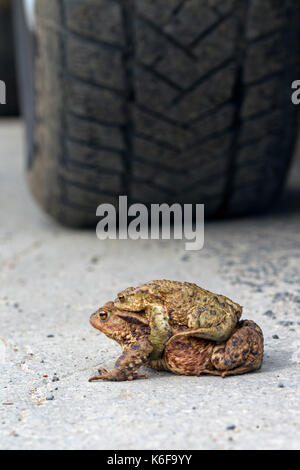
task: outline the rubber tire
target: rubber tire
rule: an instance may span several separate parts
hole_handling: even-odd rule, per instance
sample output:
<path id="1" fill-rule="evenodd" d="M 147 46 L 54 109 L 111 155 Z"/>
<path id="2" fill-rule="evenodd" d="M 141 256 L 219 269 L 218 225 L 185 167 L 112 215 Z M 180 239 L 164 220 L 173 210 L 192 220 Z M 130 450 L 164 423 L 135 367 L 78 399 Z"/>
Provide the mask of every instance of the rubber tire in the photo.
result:
<path id="1" fill-rule="evenodd" d="M 50 0 L 38 0 L 37 5 L 37 29 L 36 38 L 34 132 L 28 169 L 28 178 L 33 194 L 45 210 L 64 224 L 80 227 L 96 224 L 96 207 L 103 202 L 118 205 L 118 196 L 127 194 L 130 202 L 155 203 L 205 203 L 206 216 L 231 216 L 265 211 L 273 204 L 283 185 L 293 152 L 297 129 L 297 107 L 291 103 L 291 84 L 299 75 L 300 0 Z"/>
<path id="2" fill-rule="evenodd" d="M 16 46 L 16 50 L 17 66 L 20 102 L 21 109 L 25 122 L 27 149 L 26 164 L 28 170 L 30 167 L 31 161 L 35 153 L 34 144 L 35 118 L 35 92 L 34 75 L 35 39 L 33 34 L 29 29 L 25 18 L 25 14 L 23 0 L 14 0 L 13 4 L 14 8 L 13 20 Z"/>
<path id="3" fill-rule="evenodd" d="M 13 37 L 12 18 L 12 12 L 10 2 L 9 0 L 0 0 L 0 80 L 5 82 L 6 88 L 6 104 L 0 104 L 0 116 L 16 116 L 19 112 L 18 104 L 17 83 L 15 66 Z"/>

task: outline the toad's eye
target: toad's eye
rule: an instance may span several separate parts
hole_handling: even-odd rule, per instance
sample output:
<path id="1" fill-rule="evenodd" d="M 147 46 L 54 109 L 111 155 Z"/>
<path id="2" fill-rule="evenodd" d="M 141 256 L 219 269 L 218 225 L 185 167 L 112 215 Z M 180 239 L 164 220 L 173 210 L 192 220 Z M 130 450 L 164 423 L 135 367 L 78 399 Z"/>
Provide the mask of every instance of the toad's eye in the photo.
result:
<path id="1" fill-rule="evenodd" d="M 106 312 L 100 312 L 99 315 L 101 321 L 106 321 L 108 318 L 108 313 Z"/>
<path id="2" fill-rule="evenodd" d="M 121 302 L 125 302 L 125 296 L 122 294 L 121 293 L 118 297 L 119 301 Z"/>

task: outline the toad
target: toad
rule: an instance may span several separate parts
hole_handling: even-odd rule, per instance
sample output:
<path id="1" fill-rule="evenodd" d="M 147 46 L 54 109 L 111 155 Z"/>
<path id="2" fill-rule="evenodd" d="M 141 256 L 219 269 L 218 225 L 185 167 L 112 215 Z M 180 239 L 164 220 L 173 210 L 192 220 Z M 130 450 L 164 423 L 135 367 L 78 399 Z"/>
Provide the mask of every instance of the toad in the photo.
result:
<path id="1" fill-rule="evenodd" d="M 99 374 L 91 378 L 91 382 L 100 380 L 123 381 L 148 377 L 137 370 L 143 365 L 161 371 L 167 371 L 180 375 L 195 375 L 208 374 L 222 376 L 241 374 L 259 369 L 262 363 L 263 355 L 263 335 L 261 329 L 252 320 L 239 321 L 229 339 L 218 344 L 212 341 L 197 338 L 189 335 L 188 328 L 183 326 L 178 329 L 174 329 L 173 334 L 166 344 L 160 359 L 151 359 L 153 348 L 150 339 L 151 329 L 147 322 L 146 318 L 133 312 L 127 312 L 119 310 L 115 307 L 113 302 L 109 302 L 92 315 L 90 319 L 92 326 L 119 343 L 123 352 L 117 360 L 113 369 L 109 371 L 103 368 L 98 369 Z"/>
<path id="2" fill-rule="evenodd" d="M 172 335 L 173 329 L 179 326 L 187 326 L 190 330 L 190 335 L 198 338 L 221 342 L 227 340 L 233 331 L 242 314 L 242 307 L 225 296 L 210 292 L 192 283 L 162 280 L 148 282 L 136 288 L 131 287 L 119 293 L 114 303 L 119 310 L 129 310 L 147 317 L 151 331 L 149 339 L 153 347 L 152 358 L 158 359 L 162 352 L 167 341 Z"/>

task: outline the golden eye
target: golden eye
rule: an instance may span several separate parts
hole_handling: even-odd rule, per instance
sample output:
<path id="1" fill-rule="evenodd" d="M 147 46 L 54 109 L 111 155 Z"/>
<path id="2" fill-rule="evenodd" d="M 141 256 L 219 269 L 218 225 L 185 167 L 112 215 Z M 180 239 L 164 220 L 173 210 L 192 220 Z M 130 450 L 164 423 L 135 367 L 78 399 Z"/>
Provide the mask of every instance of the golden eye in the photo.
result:
<path id="1" fill-rule="evenodd" d="M 119 301 L 121 302 L 125 302 L 125 296 L 122 294 L 121 293 L 118 297 Z"/>
<path id="2" fill-rule="evenodd" d="M 108 313 L 106 312 L 100 312 L 99 315 L 101 321 L 104 321 L 108 319 Z"/>

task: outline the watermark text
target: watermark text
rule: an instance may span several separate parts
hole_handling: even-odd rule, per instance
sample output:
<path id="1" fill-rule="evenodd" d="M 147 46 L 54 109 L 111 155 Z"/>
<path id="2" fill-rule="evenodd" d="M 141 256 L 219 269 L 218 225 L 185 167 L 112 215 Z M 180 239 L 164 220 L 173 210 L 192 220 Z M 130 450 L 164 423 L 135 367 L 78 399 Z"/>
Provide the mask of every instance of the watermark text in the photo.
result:
<path id="1" fill-rule="evenodd" d="M 6 103 L 6 85 L 4 81 L 0 80 L 0 104 L 5 105 Z"/>
<path id="2" fill-rule="evenodd" d="M 96 215 L 102 218 L 97 225 L 96 231 L 98 239 L 102 240 L 109 239 L 126 239 L 139 240 L 137 239 L 169 240 L 172 238 L 176 240 L 186 240 L 185 249 L 189 251 L 201 250 L 204 245 L 204 204 L 186 204 L 182 205 L 177 203 L 172 204 L 171 206 L 165 203 L 159 204 L 151 204 L 149 208 L 145 204 L 138 203 L 128 206 L 128 201 L 127 196 L 120 196 L 118 210 L 111 204 L 102 204 L 97 208 Z"/>

